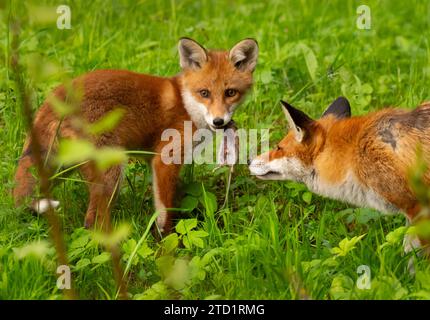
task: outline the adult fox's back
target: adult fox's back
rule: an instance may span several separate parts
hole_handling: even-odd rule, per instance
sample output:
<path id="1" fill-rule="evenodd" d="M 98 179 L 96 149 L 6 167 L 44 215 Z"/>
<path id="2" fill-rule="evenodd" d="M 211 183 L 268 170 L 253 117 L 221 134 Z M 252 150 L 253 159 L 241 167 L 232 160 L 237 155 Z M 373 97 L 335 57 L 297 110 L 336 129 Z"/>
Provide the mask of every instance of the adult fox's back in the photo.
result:
<path id="1" fill-rule="evenodd" d="M 416 165 L 418 148 L 422 148 L 424 160 L 430 163 L 430 105 L 423 105 L 413 110 L 386 109 L 370 116 L 369 125 L 364 128 L 359 143 L 358 150 L 362 150 L 354 163 L 358 165 L 357 171 L 362 183 L 372 188 L 397 207 L 407 212 L 412 220 L 418 212 L 416 196 L 410 185 L 410 170 Z M 425 184 L 430 185 L 430 170 L 423 176 Z"/>

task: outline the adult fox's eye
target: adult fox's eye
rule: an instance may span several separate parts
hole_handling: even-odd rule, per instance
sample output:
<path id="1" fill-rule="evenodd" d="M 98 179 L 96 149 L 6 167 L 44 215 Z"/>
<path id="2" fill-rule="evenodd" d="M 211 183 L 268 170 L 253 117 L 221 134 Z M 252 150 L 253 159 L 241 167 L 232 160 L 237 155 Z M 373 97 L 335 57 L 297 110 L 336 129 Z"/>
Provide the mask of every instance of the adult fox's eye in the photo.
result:
<path id="1" fill-rule="evenodd" d="M 234 89 L 227 89 L 225 92 L 225 96 L 228 97 L 232 97 L 236 95 L 237 91 Z"/>
<path id="2" fill-rule="evenodd" d="M 282 150 L 281 149 L 281 148 L 278 144 L 276 147 L 276 151 Z"/>
<path id="3" fill-rule="evenodd" d="M 200 95 L 204 98 L 208 98 L 210 94 L 209 90 L 205 89 L 203 89 L 199 91 Z"/>

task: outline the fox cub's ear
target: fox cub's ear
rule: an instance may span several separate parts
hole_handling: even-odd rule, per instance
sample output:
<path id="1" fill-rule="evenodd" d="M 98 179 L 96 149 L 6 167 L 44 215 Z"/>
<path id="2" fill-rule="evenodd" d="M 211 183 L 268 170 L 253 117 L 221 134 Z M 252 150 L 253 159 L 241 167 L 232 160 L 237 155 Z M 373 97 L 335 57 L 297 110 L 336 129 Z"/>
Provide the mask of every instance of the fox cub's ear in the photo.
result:
<path id="1" fill-rule="evenodd" d="M 256 66 L 258 57 L 259 50 L 257 42 L 253 39 L 248 38 L 243 40 L 238 43 L 230 50 L 229 54 L 229 58 L 238 70 L 244 71 L 253 72 Z"/>
<path id="2" fill-rule="evenodd" d="M 330 115 L 330 114 L 335 116 L 339 119 L 351 117 L 351 110 L 349 102 L 345 97 L 338 97 L 324 112 L 322 116 L 323 117 Z"/>
<path id="3" fill-rule="evenodd" d="M 281 100 L 283 106 L 283 110 L 288 122 L 289 127 L 295 134 L 296 139 L 298 142 L 302 142 L 304 137 L 308 132 L 309 127 L 311 123 L 312 125 L 313 120 L 303 112 L 297 109 L 286 102 Z"/>
<path id="4" fill-rule="evenodd" d="M 182 69 L 189 68 L 200 68 L 207 60 L 207 53 L 204 47 L 195 41 L 191 39 L 187 38 L 181 38 L 178 43 L 178 47 L 180 59 L 180 65 Z"/>

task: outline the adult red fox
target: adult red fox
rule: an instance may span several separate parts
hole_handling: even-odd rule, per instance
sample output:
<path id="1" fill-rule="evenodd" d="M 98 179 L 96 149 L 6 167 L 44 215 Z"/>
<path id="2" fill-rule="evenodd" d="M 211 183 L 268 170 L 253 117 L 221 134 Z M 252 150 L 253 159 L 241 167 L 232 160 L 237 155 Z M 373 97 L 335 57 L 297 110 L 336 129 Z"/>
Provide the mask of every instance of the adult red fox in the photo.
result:
<path id="1" fill-rule="evenodd" d="M 430 103 L 424 104 L 412 111 L 389 108 L 362 116 L 351 117 L 350 106 L 346 98 L 340 97 L 331 104 L 319 120 L 314 120 L 301 111 L 283 101 L 284 110 L 290 129 L 285 138 L 279 142 L 276 148 L 253 159 L 249 164 L 250 173 L 263 180 L 292 180 L 306 184 L 310 190 L 318 194 L 360 206 L 373 208 L 386 213 L 404 213 L 410 223 L 420 219 L 420 204 L 409 183 L 408 172 L 417 160 L 417 147 L 421 145 L 425 159 L 430 162 Z M 417 245 L 418 239 L 410 239 L 405 245 L 406 251 Z M 424 176 L 425 184 L 430 185 L 430 170 Z"/>
<path id="2" fill-rule="evenodd" d="M 168 142 L 160 140 L 164 129 L 176 129 L 183 135 L 185 121 L 192 121 L 193 129 L 202 128 L 216 129 L 225 126 L 230 122 L 233 112 L 252 85 L 252 74 L 256 66 L 258 54 L 258 45 L 254 39 L 245 39 L 239 42 L 229 51 L 208 51 L 194 40 L 187 38 L 181 38 L 178 47 L 182 72 L 174 77 L 166 78 L 119 70 L 101 70 L 88 73 L 73 80 L 73 87 L 83 88 L 83 96 L 79 103 L 80 115 L 89 123 L 95 122 L 108 112 L 119 106 L 125 110 L 125 114 L 115 129 L 105 134 L 91 138 L 96 146 L 119 146 L 129 149 L 142 149 L 156 152 L 151 161 L 153 172 L 153 184 L 155 207 L 159 214 L 157 222 L 160 231 L 168 232 L 172 226 L 172 214 L 167 209 L 172 208 L 176 186 L 181 164 L 164 164 L 159 153 Z M 89 189 L 89 204 L 85 219 L 85 226 L 90 227 L 110 212 L 110 201 L 121 175 L 121 166 L 115 166 L 104 172 L 97 172 L 94 164 L 90 162 L 80 167 Z M 82 133 L 75 129 L 70 118 L 63 119 L 57 131 L 60 120 L 47 98 L 35 116 L 34 126 L 43 151 L 47 152 L 56 136 L 71 138 L 82 137 Z M 31 147 L 31 140 L 27 138 L 18 166 L 15 178 L 16 184 L 13 193 L 16 204 L 21 204 L 25 198 L 32 194 L 36 182 L 29 170 L 34 163 Z M 51 199 L 43 199 L 33 202 L 33 207 L 39 211 L 46 210 L 48 205 L 57 206 L 57 202 Z M 62 101 L 68 101 L 68 93 L 65 86 L 60 86 L 53 91 L 53 95 Z"/>

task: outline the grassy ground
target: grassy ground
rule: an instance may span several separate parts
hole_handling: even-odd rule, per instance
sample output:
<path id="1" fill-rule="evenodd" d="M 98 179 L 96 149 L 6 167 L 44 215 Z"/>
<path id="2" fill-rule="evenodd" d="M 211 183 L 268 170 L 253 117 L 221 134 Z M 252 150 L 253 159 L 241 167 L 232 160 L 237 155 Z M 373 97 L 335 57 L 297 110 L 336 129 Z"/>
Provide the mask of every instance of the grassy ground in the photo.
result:
<path id="1" fill-rule="evenodd" d="M 272 1 L 268 3 L 248 1 L 138 1 L 65 1 L 72 9 L 72 30 L 58 30 L 53 22 L 42 25 L 30 21 L 36 14 L 33 7 L 24 7 L 21 1 L 5 1 L 0 11 L 2 20 L 0 31 L 1 60 L 5 62 L 10 54 L 8 19 L 15 14 L 23 20 L 20 51 L 30 67 L 46 61 L 57 64 L 71 77 L 99 68 L 119 68 L 160 75 L 173 75 L 179 71 L 176 43 L 180 36 L 189 36 L 212 48 L 228 48 L 244 37 L 255 37 L 260 43 L 260 57 L 253 91 L 234 117 L 241 128 L 270 128 L 272 144 L 283 136 L 285 124 L 278 101 L 283 98 L 317 117 L 338 95 L 345 95 L 350 99 L 354 114 L 362 114 L 389 104 L 411 108 L 430 97 L 430 1 L 368 1 L 372 16 L 371 30 L 359 30 L 356 25 L 358 1 Z M 196 166 L 184 170 L 182 190 L 193 210 L 183 214 L 186 224 L 204 233 L 184 233 L 181 227 L 166 241 L 158 243 L 145 232 L 153 212 L 150 170 L 143 161 L 132 159 L 126 170 L 126 177 L 113 216 L 116 225 L 126 221 L 131 231 L 121 245 L 124 265 L 130 264 L 127 278 L 129 295 L 134 298 L 224 299 L 363 299 L 430 299 L 430 266 L 423 258 L 415 258 L 416 277 L 407 272 L 408 256 L 402 255 L 400 234 L 406 219 L 400 216 L 383 216 L 372 210 L 354 208 L 312 194 L 301 184 L 257 181 L 250 176 L 245 165 L 235 169 L 228 206 L 219 210 L 225 198 L 227 171 L 211 172 L 212 166 Z M 4 62 L 0 66 L 0 155 L 0 299 L 62 299 L 62 291 L 57 289 L 54 263 L 55 253 L 50 245 L 46 220 L 13 207 L 10 192 L 14 170 L 21 151 L 25 130 L 11 72 Z M 54 190 L 63 205 L 59 208 L 75 287 L 81 299 L 114 299 L 116 292 L 109 257 L 82 227 L 87 201 L 86 189 L 78 175 L 73 175 Z M 42 102 L 48 92 L 63 79 L 64 74 L 49 73 L 34 84 L 34 109 Z M 359 265 L 367 265 L 371 271 L 371 289 L 361 290 L 356 287 Z M 32 5 L 57 6 L 57 1 L 32 1 Z M 191 239 L 186 246 L 177 244 L 178 239 Z M 137 255 L 129 259 L 138 242 Z"/>

